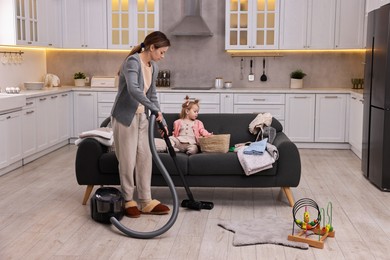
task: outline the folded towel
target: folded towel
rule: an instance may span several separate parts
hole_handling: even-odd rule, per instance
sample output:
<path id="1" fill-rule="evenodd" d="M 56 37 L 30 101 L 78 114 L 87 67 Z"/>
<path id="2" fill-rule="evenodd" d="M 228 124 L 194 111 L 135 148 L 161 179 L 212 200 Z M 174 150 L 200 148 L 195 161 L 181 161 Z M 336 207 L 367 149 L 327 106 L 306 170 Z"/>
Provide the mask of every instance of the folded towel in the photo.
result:
<path id="1" fill-rule="evenodd" d="M 267 143 L 268 138 L 266 138 L 260 141 L 251 143 L 248 147 L 245 148 L 243 152 L 245 154 L 257 155 L 261 155 L 264 153 Z"/>
<path id="2" fill-rule="evenodd" d="M 111 128 L 103 127 L 97 129 L 83 132 L 79 135 L 79 138 L 95 137 L 99 137 L 104 138 L 109 140 L 110 139 L 113 137 L 113 132 Z"/>
<path id="3" fill-rule="evenodd" d="M 87 138 L 92 138 L 96 140 L 102 144 L 109 147 L 113 146 L 114 142 L 114 139 L 113 138 L 109 139 L 104 138 L 96 136 L 91 136 L 89 137 L 79 138 L 76 140 L 75 141 L 75 145 L 78 146 L 81 142 L 82 141 Z"/>
<path id="4" fill-rule="evenodd" d="M 244 154 L 244 147 L 240 147 L 239 149 L 238 147 L 237 155 L 240 163 L 246 175 L 248 176 L 273 167 L 272 165 L 275 161 L 275 159 L 267 152 L 265 152 L 261 155 L 252 155 Z"/>

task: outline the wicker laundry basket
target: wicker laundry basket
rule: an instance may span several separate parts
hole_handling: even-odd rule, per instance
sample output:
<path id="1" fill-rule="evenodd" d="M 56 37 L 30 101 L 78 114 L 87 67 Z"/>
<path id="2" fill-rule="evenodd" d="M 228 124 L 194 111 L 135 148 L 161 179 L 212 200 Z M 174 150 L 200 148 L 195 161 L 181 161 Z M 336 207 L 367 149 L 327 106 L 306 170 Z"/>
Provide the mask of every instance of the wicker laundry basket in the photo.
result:
<path id="1" fill-rule="evenodd" d="M 200 149 L 202 152 L 209 153 L 227 153 L 229 150 L 230 138 L 230 134 L 216 134 L 211 136 L 205 137 L 200 137 L 199 140 Z"/>

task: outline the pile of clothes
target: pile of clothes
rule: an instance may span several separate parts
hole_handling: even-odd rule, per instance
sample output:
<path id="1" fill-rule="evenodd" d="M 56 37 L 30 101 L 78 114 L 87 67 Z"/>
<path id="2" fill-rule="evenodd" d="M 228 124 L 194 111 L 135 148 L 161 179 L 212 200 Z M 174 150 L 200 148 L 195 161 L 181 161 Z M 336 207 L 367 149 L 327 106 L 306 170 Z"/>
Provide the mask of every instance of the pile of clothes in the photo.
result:
<path id="1" fill-rule="evenodd" d="M 257 134 L 256 142 L 249 142 L 241 144 L 236 144 L 235 146 L 238 158 L 244 171 L 247 176 L 273 167 L 272 165 L 279 157 L 277 148 L 272 144 L 276 135 L 276 130 L 270 126 L 272 122 L 272 115 L 269 113 L 261 113 L 249 124 L 249 131 L 253 134 Z"/>

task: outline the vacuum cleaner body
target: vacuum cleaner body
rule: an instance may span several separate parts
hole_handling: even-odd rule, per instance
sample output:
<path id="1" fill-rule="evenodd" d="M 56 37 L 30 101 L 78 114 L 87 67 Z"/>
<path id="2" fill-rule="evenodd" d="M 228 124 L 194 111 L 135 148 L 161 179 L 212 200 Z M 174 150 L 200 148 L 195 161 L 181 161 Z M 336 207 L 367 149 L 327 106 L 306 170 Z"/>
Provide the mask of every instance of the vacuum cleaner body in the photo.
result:
<path id="1" fill-rule="evenodd" d="M 123 219 L 124 213 L 124 205 L 125 201 L 121 193 L 118 189 L 111 187 L 102 187 L 97 189 L 94 195 L 90 198 L 91 215 L 92 219 L 98 222 L 106 224 L 110 224 L 110 218 L 114 217 L 119 220 Z"/>

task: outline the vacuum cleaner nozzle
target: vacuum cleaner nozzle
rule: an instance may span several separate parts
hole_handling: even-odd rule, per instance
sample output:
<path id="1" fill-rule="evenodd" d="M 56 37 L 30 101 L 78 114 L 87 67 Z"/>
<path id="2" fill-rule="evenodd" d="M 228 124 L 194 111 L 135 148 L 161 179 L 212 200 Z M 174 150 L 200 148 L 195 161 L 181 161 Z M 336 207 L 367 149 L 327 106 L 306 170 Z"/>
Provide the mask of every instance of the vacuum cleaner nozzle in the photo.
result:
<path id="1" fill-rule="evenodd" d="M 198 210 L 204 209 L 209 210 L 213 209 L 214 205 L 212 202 L 201 201 L 189 200 L 188 201 L 187 199 L 182 201 L 181 206 L 187 208 L 191 209 Z"/>

